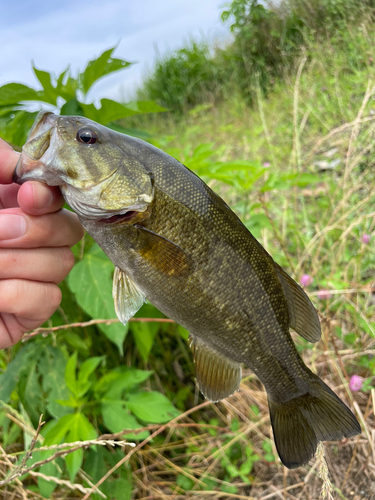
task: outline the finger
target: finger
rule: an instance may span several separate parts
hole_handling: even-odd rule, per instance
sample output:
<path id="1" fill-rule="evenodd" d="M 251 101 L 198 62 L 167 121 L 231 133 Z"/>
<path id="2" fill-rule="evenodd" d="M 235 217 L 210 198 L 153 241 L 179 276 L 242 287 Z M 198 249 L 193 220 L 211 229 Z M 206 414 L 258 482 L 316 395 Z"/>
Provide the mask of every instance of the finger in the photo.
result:
<path id="1" fill-rule="evenodd" d="M 18 192 L 21 187 L 16 184 L 12 184 L 8 185 L 0 185 L 0 208 L 9 208 L 18 207 L 19 205 L 17 200 Z"/>
<path id="2" fill-rule="evenodd" d="M 19 208 L 13 208 L 0 211 L 0 248 L 33 248 L 48 247 L 73 246 L 82 238 L 84 231 L 75 213 L 63 209 L 55 213 L 38 216 L 34 216 L 26 214 Z"/>
<path id="3" fill-rule="evenodd" d="M 10 279 L 8 280 L 0 280 L 0 311 L 33 320 L 40 320 L 50 317 L 58 307 L 61 301 L 61 290 L 57 285 L 50 283 L 44 283 L 25 280 Z"/>
<path id="4" fill-rule="evenodd" d="M 18 204 L 24 211 L 32 215 L 41 215 L 58 211 L 64 206 L 64 200 L 58 187 L 50 187 L 39 182 L 31 181 L 22 185 L 19 190 L 18 197 Z"/>
<path id="5" fill-rule="evenodd" d="M 49 282 L 57 284 L 62 281 L 74 266 L 75 260 L 72 251 L 67 247 L 58 247 L 54 248 L 18 249 L 0 249 L 0 280 L 7 279 L 20 279 L 43 282 Z"/>
<path id="6" fill-rule="evenodd" d="M 16 153 L 5 141 L 0 138 L 0 184 L 8 184 L 12 183 L 12 179 L 15 168 L 19 157 L 19 153 Z"/>
<path id="7" fill-rule="evenodd" d="M 42 324 L 55 312 L 61 301 L 61 292 L 58 286 L 54 284 L 12 279 L 13 280 L 0 280 L 0 312 L 2 310 L 0 326 L 0 349 L 7 347 L 16 343 L 25 332 Z"/>

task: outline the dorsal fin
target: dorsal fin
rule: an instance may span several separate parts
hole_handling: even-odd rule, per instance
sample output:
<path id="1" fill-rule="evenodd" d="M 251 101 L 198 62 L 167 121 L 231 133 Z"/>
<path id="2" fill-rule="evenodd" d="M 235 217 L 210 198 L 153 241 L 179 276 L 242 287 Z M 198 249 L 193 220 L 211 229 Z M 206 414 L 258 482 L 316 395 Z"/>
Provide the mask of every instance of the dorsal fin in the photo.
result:
<path id="1" fill-rule="evenodd" d="M 120 321 L 125 325 L 132 316 L 136 313 L 146 300 L 145 296 L 142 292 L 123 270 L 116 266 L 113 278 L 113 287 L 112 292 L 116 314 Z"/>
<path id="2" fill-rule="evenodd" d="M 277 264 L 275 262 L 275 268 L 284 292 L 288 307 L 290 319 L 290 327 L 294 329 L 297 333 L 305 339 L 313 343 L 319 341 L 321 334 L 321 328 L 317 312 L 307 295 L 301 287 Z"/>
<path id="3" fill-rule="evenodd" d="M 196 368 L 196 376 L 199 389 L 207 399 L 215 402 L 230 396 L 239 389 L 242 373 L 241 364 L 237 363 L 222 355 L 197 338 L 190 337 L 192 350 Z"/>

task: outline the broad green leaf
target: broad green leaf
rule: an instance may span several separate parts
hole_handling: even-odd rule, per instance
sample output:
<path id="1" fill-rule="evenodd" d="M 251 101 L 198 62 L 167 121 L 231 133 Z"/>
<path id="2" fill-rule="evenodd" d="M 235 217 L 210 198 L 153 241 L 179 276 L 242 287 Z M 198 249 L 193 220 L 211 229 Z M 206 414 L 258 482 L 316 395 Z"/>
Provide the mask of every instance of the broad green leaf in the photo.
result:
<path id="1" fill-rule="evenodd" d="M 29 365 L 27 370 L 20 379 L 18 389 L 18 393 L 27 413 L 30 417 L 35 427 L 39 420 L 40 415 L 45 413 L 45 401 L 42 394 L 42 389 L 38 380 L 39 376 L 37 372 L 37 365 L 40 357 L 35 357 Z"/>
<path id="2" fill-rule="evenodd" d="M 41 494 L 44 498 L 51 499 L 52 497 L 52 493 L 55 489 L 58 486 L 56 482 L 52 481 L 48 481 L 38 476 L 38 486 Z M 38 469 L 38 471 L 46 476 L 49 476 L 58 478 L 62 475 L 57 466 L 52 462 L 45 464 Z M 29 463 L 28 461 L 28 465 L 32 465 Z"/>
<path id="3" fill-rule="evenodd" d="M 139 351 L 145 361 L 147 362 L 149 354 L 153 345 L 159 327 L 159 323 L 143 322 L 134 322 L 131 326 L 131 331 L 136 344 Z"/>
<path id="4" fill-rule="evenodd" d="M 7 403 L 9 400 L 11 394 L 15 388 L 19 380 L 20 376 L 28 370 L 30 365 L 34 363 L 35 358 L 39 358 L 42 352 L 41 343 L 35 342 L 30 342 L 20 349 L 14 359 L 10 362 L 0 380 L 0 401 Z"/>
<path id="5" fill-rule="evenodd" d="M 56 425 L 50 428 L 45 436 L 45 440 L 43 444 L 45 446 L 49 446 L 53 444 L 60 444 L 65 436 L 69 432 L 71 428 L 73 423 L 76 419 L 76 414 L 69 414 L 61 418 L 57 421 Z"/>
<path id="6" fill-rule="evenodd" d="M 112 296 L 112 283 L 113 265 L 96 243 L 79 263 L 75 265 L 69 276 L 68 281 L 69 287 L 75 295 L 78 303 L 87 314 L 94 318 L 109 319 L 116 318 Z M 123 353 L 123 342 L 127 333 L 128 327 L 120 323 L 116 323 L 111 325 L 100 324 L 99 327 L 112 342 L 116 344 L 121 354 Z"/>
<path id="7" fill-rule="evenodd" d="M 90 376 L 95 370 L 98 366 L 106 357 L 106 356 L 102 355 L 104 356 L 99 356 L 90 358 L 84 361 L 81 366 L 80 369 L 78 378 L 78 382 L 81 384 L 87 382 Z"/>
<path id="8" fill-rule="evenodd" d="M 117 378 L 107 385 L 106 397 L 111 398 L 120 398 L 124 391 L 128 391 L 135 386 L 140 384 L 149 378 L 153 371 L 145 371 L 136 369 L 132 369 L 124 373 L 121 373 Z"/>
<path id="9" fill-rule="evenodd" d="M 51 75 L 50 73 L 42 70 L 38 70 L 34 65 L 33 70 L 36 76 L 45 91 L 39 94 L 39 100 L 55 105 L 56 105 L 57 101 L 58 93 L 55 88 L 52 84 Z"/>
<path id="10" fill-rule="evenodd" d="M 56 90 L 59 96 L 66 100 L 67 102 L 75 98 L 78 84 L 77 80 L 70 76 L 70 71 L 69 66 L 66 70 L 61 73 L 57 79 L 56 86 Z"/>
<path id="11" fill-rule="evenodd" d="M 110 122 L 123 118 L 137 114 L 139 114 L 139 112 L 129 108 L 119 103 L 119 102 L 108 99 L 102 99 L 100 102 L 101 105 L 99 109 L 93 104 L 80 104 L 84 112 L 86 117 L 104 125 L 108 124 Z"/>
<path id="12" fill-rule="evenodd" d="M 66 360 L 61 350 L 56 347 L 47 345 L 44 351 L 43 355 L 40 359 L 38 367 L 39 371 L 42 375 L 42 385 L 43 389 L 47 394 L 47 408 L 52 417 L 59 418 L 73 411 L 69 408 L 63 407 L 56 401 L 59 400 L 69 398 L 69 392 L 65 380 Z"/>
<path id="13" fill-rule="evenodd" d="M 111 58 L 116 46 L 105 51 L 96 59 L 89 61 L 84 71 L 79 76 L 79 81 L 82 91 L 86 94 L 93 84 L 101 78 L 109 74 L 129 67 L 132 63 L 116 58 Z"/>
<path id="14" fill-rule="evenodd" d="M 153 392 L 141 392 L 134 394 L 128 395 L 127 405 L 130 410 L 136 415 L 136 417 L 146 422 L 153 423 L 164 423 L 179 415 L 180 413 L 165 396 L 157 392 L 151 391 Z"/>
<path id="15" fill-rule="evenodd" d="M 73 482 L 75 477 L 78 470 L 81 466 L 83 458 L 83 449 L 79 449 L 65 456 L 66 464 L 69 472 L 71 481 Z M 69 432 L 66 438 L 66 442 L 75 442 L 81 440 L 80 437 L 81 414 L 77 412 L 71 420 L 70 425 Z"/>
<path id="16" fill-rule="evenodd" d="M 109 430 L 114 433 L 122 431 L 124 429 L 136 429 L 143 426 L 138 422 L 134 416 L 129 413 L 126 402 L 119 400 L 104 399 L 101 406 L 104 423 Z M 133 436 L 138 439 L 145 439 L 150 434 L 146 431 Z M 131 433 L 126 436 L 130 439 L 134 438 Z"/>
<path id="17" fill-rule="evenodd" d="M 85 415 L 81 413 L 79 413 L 79 419 L 78 423 L 79 427 L 79 434 L 80 438 L 79 439 L 84 441 L 87 440 L 92 440 L 97 438 L 98 437 L 97 432 L 94 427 Z"/>
<path id="18" fill-rule="evenodd" d="M 13 118 L 4 121 L 4 123 L 0 122 L 0 129 L 1 137 L 5 140 L 17 146 L 21 147 L 25 143 L 30 129 L 35 120 L 37 113 L 30 113 L 26 111 L 21 110 L 19 111 L 14 111 Z"/>
<path id="19" fill-rule="evenodd" d="M 0 87 L 0 105 L 6 105 L 15 104 L 21 101 L 34 100 L 39 100 L 39 93 L 34 89 L 22 84 L 18 83 L 10 83 Z"/>
<path id="20" fill-rule="evenodd" d="M 126 478 L 122 477 L 111 481 L 106 481 L 103 485 L 102 489 L 103 493 L 107 496 L 108 499 L 121 500 L 131 500 L 132 496 L 132 484 L 130 480 Z"/>
<path id="21" fill-rule="evenodd" d="M 66 384 L 69 390 L 71 391 L 74 396 L 78 397 L 79 390 L 76 377 L 77 359 L 78 355 L 76 351 L 69 359 L 66 366 L 65 374 L 65 378 Z"/>
<path id="22" fill-rule="evenodd" d="M 75 98 L 77 97 L 74 97 L 68 101 L 61 107 L 60 112 L 61 115 L 80 116 L 84 116 L 84 111 L 83 111 L 81 103 Z"/>

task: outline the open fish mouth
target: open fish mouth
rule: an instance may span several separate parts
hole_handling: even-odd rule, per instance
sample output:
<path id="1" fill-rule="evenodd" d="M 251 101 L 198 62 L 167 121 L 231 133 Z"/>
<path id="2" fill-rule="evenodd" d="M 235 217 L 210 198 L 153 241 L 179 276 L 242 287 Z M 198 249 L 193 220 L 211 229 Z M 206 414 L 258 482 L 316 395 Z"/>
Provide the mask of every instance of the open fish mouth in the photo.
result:
<path id="1" fill-rule="evenodd" d="M 141 212 L 133 210 L 131 210 L 123 214 L 121 214 L 115 215 L 108 218 L 103 218 L 98 220 L 98 223 L 99 222 L 107 224 L 113 224 L 125 222 L 130 222 L 138 216 Z"/>

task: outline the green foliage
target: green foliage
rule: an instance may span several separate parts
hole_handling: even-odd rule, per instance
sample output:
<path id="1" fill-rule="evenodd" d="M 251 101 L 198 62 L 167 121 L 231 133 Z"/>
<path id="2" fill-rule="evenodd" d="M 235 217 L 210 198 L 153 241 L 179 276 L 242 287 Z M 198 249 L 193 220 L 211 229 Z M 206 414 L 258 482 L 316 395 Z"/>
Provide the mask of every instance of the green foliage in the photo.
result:
<path id="1" fill-rule="evenodd" d="M 102 78 L 112 73 L 128 68 L 132 63 L 112 57 L 116 46 L 102 53 L 99 57 L 88 62 L 85 69 L 74 78 L 69 68 L 56 76 L 46 71 L 40 70 L 33 66 L 34 73 L 42 89 L 37 90 L 18 83 L 10 83 L 0 87 L 0 133 L 3 138 L 14 145 L 20 147 L 26 140 L 29 131 L 37 113 L 28 111 L 28 102 L 39 102 L 41 108 L 46 106 L 57 114 L 66 115 L 77 115 L 86 117 L 109 127 L 116 126 L 113 122 L 119 119 L 138 114 L 164 111 L 164 109 L 152 102 L 147 101 L 122 104 L 116 101 L 108 99 L 101 99 L 99 108 L 93 103 L 87 103 L 87 94 L 95 83 Z M 138 135 L 137 131 L 125 130 L 132 135 Z"/>
<path id="2" fill-rule="evenodd" d="M 350 57 L 350 65 L 354 67 L 363 64 L 362 54 L 355 51 L 356 43 L 352 42 L 356 35 L 355 31 L 364 23 L 370 27 L 374 19 L 375 9 L 373 0 L 312 0 L 285 0 L 281 3 L 261 2 L 257 0 L 234 0 L 225 6 L 221 16 L 222 21 L 229 24 L 234 38 L 224 46 L 211 47 L 205 43 L 191 42 L 188 46 L 167 55 L 157 61 L 155 67 L 144 83 L 140 94 L 158 102 L 179 114 L 184 110 L 193 108 L 206 103 L 216 103 L 229 98 L 235 92 L 240 93 L 250 103 L 254 103 L 258 87 L 266 94 L 274 88 L 276 82 L 293 71 L 308 47 L 322 39 L 326 39 L 336 48 L 347 52 Z"/>

